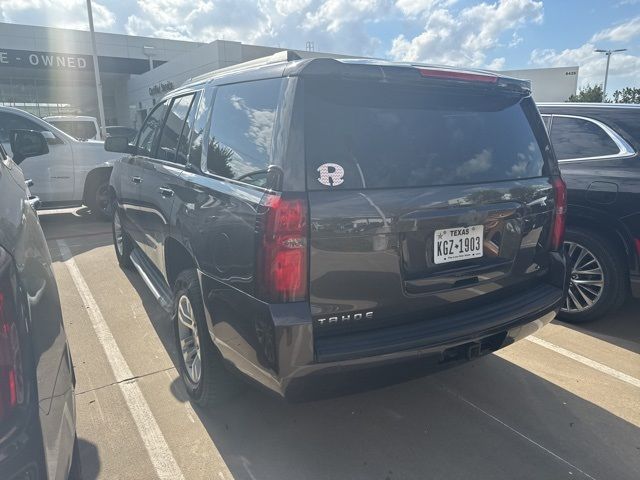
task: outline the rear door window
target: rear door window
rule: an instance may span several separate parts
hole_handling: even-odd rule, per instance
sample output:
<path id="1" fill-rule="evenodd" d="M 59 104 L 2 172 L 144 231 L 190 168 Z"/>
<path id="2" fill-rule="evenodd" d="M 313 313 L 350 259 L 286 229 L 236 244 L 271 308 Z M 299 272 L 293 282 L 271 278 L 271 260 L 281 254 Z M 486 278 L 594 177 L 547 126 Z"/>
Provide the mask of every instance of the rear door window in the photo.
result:
<path id="1" fill-rule="evenodd" d="M 600 126 L 595 123 L 585 119 L 572 117 L 566 117 L 554 115 L 552 124 L 551 135 L 551 140 L 558 160 L 563 160 L 579 158 L 584 158 L 614 155 L 618 154 L 620 150 L 618 146 L 612 139 Z"/>
<path id="2" fill-rule="evenodd" d="M 258 186 L 265 186 L 267 177 L 267 168 L 272 162 L 272 149 L 273 131 L 282 79 L 278 78 L 223 86 L 218 88 L 215 97 L 208 142 L 206 170 L 210 173 Z"/>
<path id="3" fill-rule="evenodd" d="M 544 134 L 544 127 L 531 100 L 507 95 L 473 95 L 459 89 L 435 90 L 429 87 L 395 85 L 307 78 L 304 85 L 305 141 L 308 188 L 313 189 L 340 188 L 385 188 L 474 183 L 536 177 L 542 176 L 545 164 L 540 142 Z M 538 138 L 534 133 L 532 125 L 538 130 Z"/>

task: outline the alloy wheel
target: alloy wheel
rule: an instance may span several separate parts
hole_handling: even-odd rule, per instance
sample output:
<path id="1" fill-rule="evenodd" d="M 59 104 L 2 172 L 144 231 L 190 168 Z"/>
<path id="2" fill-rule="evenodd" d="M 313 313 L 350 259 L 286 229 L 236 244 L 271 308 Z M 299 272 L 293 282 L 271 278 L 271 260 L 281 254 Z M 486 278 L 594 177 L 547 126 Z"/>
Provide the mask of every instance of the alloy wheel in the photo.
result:
<path id="1" fill-rule="evenodd" d="M 584 246 L 574 242 L 565 242 L 564 246 L 567 259 L 571 267 L 570 280 L 568 295 L 565 301 L 565 305 L 562 311 L 570 313 L 582 312 L 591 308 L 597 303 L 601 296 L 604 288 L 604 276 L 602 266 L 595 255 Z"/>
<path id="2" fill-rule="evenodd" d="M 187 375 L 193 383 L 198 384 L 200 380 L 202 371 L 201 353 L 198 335 L 198 330 L 193 309 L 190 300 L 186 295 L 182 295 L 178 302 L 177 314 L 178 318 L 178 330 L 181 350 Z"/>

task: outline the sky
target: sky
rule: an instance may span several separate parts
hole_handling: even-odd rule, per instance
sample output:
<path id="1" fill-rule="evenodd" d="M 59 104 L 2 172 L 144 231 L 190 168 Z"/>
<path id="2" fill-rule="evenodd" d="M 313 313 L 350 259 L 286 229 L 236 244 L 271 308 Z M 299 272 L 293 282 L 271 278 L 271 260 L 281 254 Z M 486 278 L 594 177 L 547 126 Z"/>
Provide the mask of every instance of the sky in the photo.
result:
<path id="1" fill-rule="evenodd" d="M 628 86 L 640 88 L 640 0 L 289 0 L 93 0 L 94 21 L 97 31 L 207 42 L 222 39 L 262 45 L 304 49 L 308 41 L 313 42 L 316 51 L 369 56 L 402 61 L 411 61 L 495 69 L 514 69 L 579 65 L 579 85 L 603 83 L 606 57 L 592 50 L 627 48 L 626 52 L 612 55 L 608 92 Z M 0 20 L 6 22 L 88 30 L 85 0 L 0 0 Z"/>

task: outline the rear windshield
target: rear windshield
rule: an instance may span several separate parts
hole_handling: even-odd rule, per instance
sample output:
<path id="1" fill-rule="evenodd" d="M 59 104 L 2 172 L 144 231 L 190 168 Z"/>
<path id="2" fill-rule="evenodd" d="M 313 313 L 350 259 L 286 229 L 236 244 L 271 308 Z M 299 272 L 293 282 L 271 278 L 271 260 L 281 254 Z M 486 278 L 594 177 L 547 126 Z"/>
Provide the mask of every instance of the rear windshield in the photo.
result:
<path id="1" fill-rule="evenodd" d="M 85 140 L 88 139 L 93 139 L 97 133 L 94 123 L 89 121 L 65 120 L 54 120 L 49 122 L 61 130 L 77 139 Z"/>
<path id="2" fill-rule="evenodd" d="M 531 99 L 507 95 L 469 94 L 457 89 L 435 89 L 430 86 L 405 86 L 307 78 L 304 85 L 305 141 L 308 189 L 383 188 L 461 184 L 541 177 L 544 167 L 543 153 L 531 125 L 545 132 Z"/>

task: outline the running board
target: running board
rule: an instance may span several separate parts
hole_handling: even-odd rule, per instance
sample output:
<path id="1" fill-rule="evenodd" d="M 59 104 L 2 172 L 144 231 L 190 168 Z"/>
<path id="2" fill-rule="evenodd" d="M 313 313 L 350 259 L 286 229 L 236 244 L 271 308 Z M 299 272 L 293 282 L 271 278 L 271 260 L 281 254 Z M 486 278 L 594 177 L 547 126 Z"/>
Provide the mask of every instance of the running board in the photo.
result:
<path id="1" fill-rule="evenodd" d="M 130 259 L 151 292 L 164 310 L 169 314 L 173 314 L 173 295 L 160 275 L 150 266 L 149 262 L 140 252 L 138 248 L 134 248 L 130 255 Z"/>

